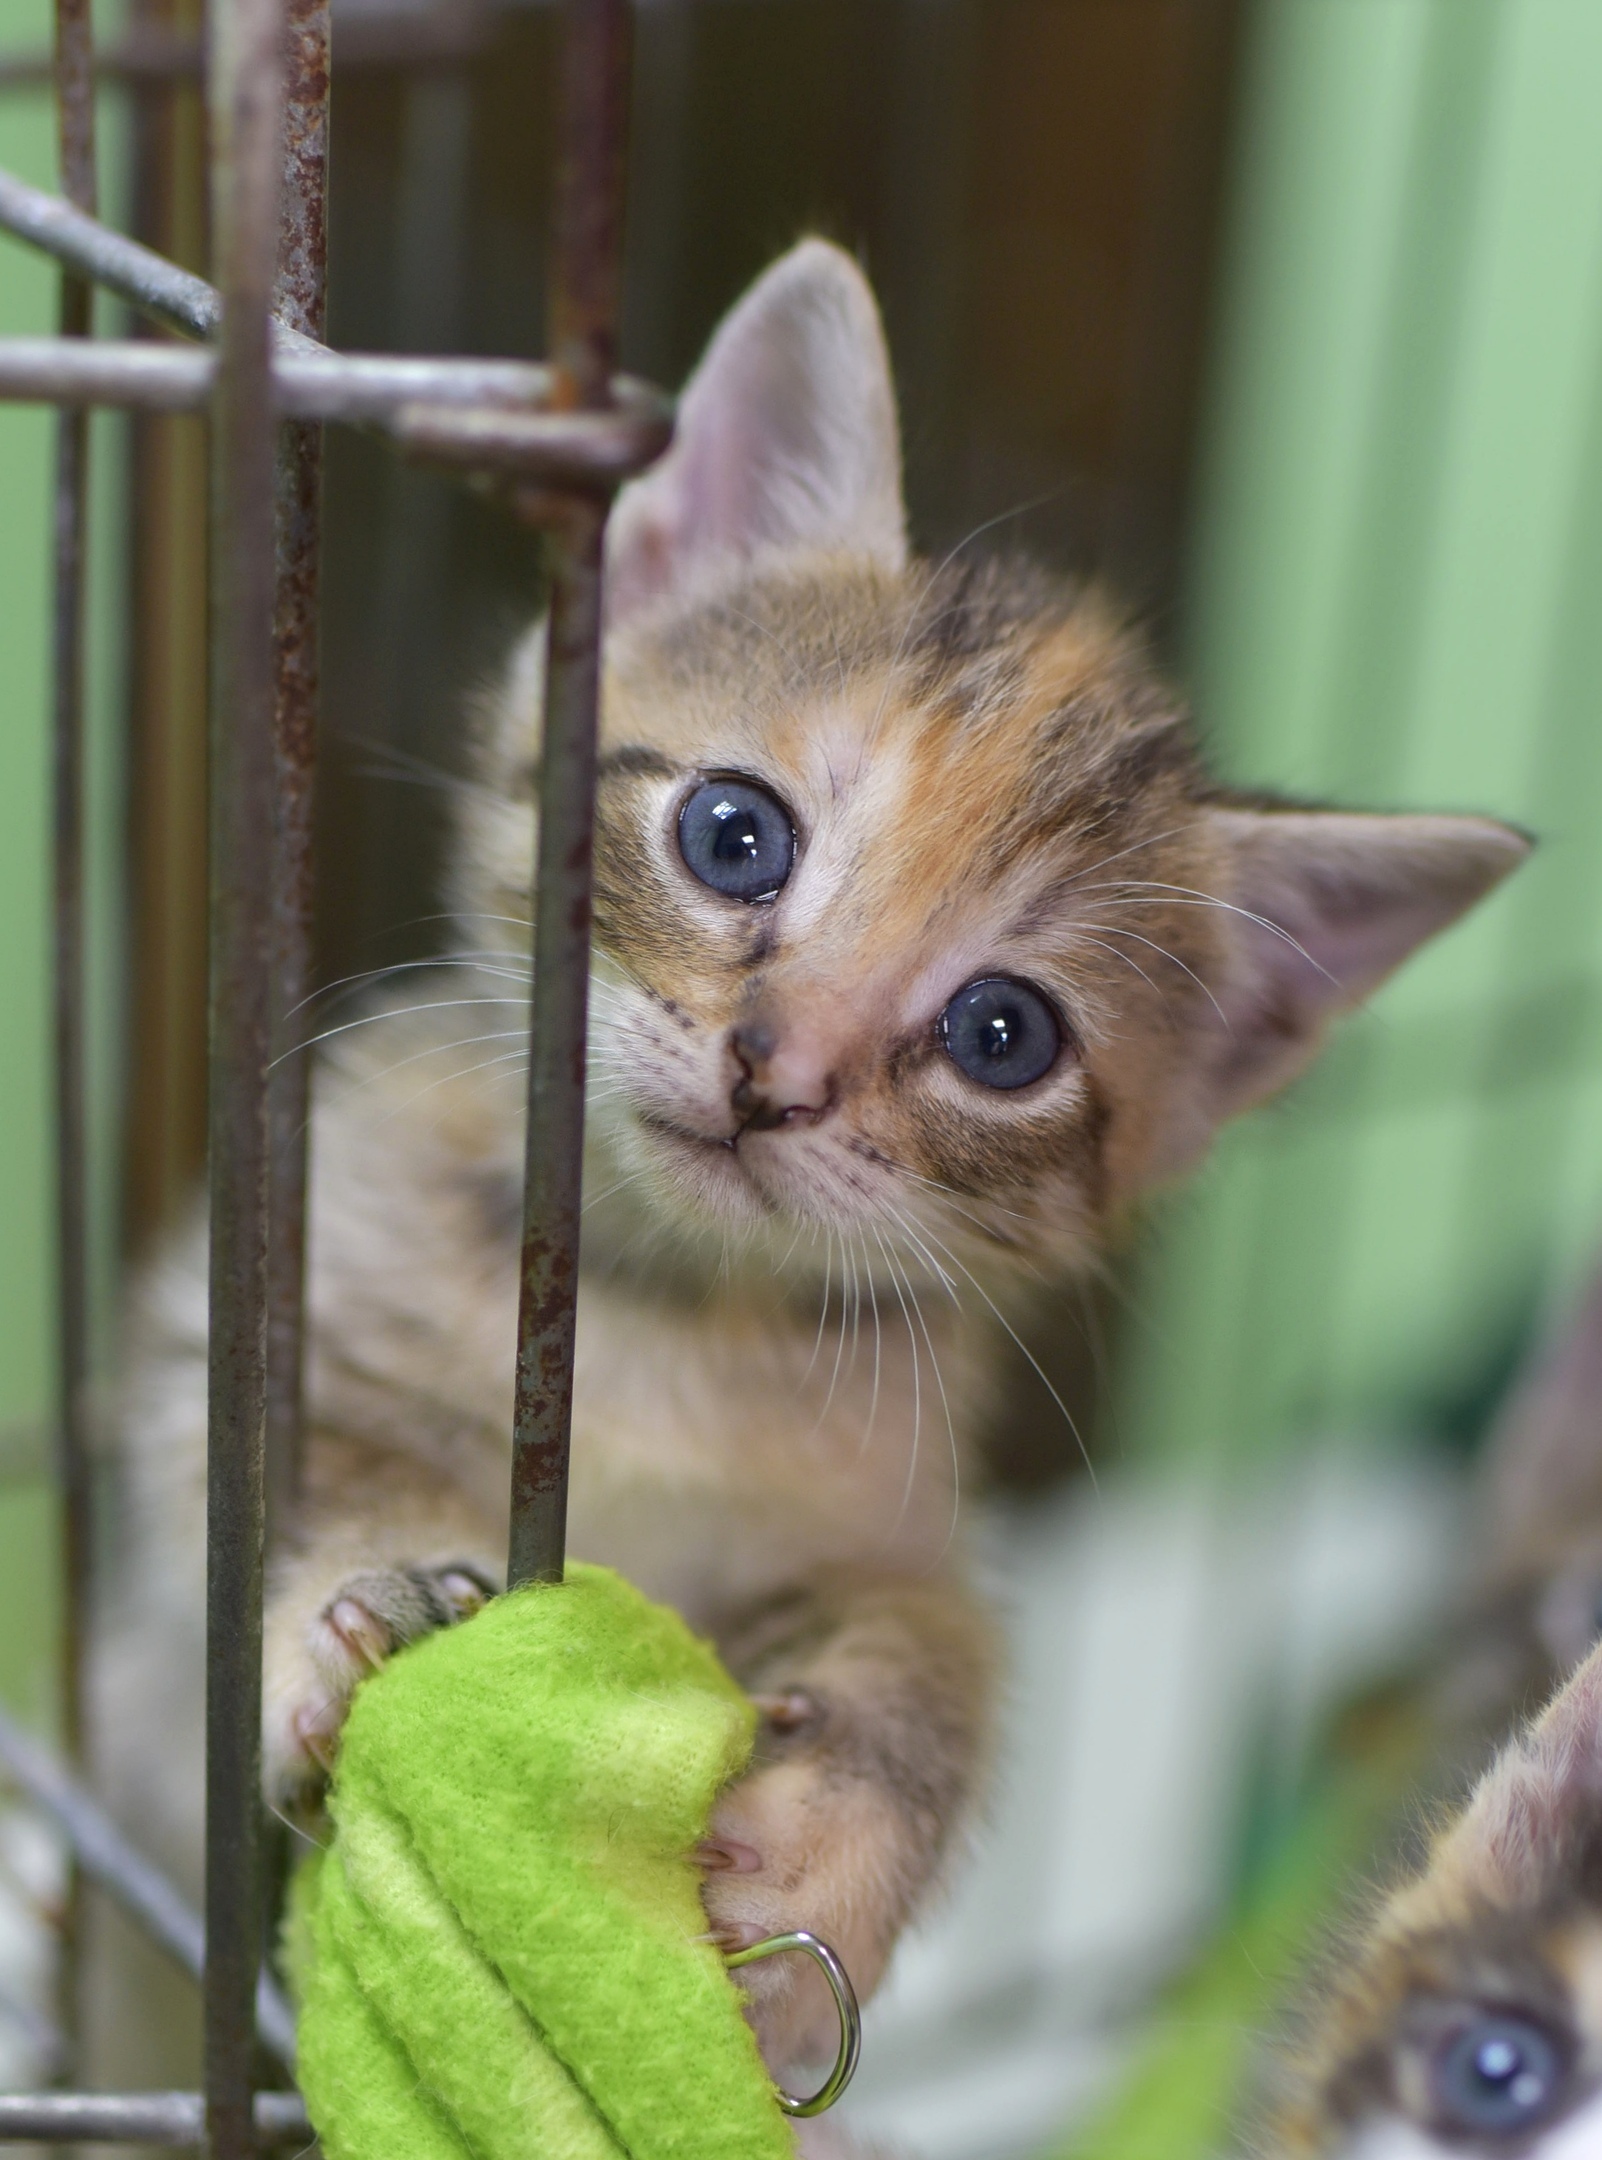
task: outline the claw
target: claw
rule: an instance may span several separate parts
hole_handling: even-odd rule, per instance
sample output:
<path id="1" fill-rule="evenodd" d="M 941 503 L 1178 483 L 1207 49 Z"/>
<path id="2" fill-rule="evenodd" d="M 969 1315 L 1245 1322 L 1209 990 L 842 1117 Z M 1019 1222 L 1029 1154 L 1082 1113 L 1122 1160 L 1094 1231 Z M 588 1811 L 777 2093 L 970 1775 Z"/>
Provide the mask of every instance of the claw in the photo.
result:
<path id="1" fill-rule="evenodd" d="M 753 1695 L 752 1700 L 759 1713 L 776 1732 L 787 1733 L 794 1731 L 818 1718 L 821 1706 L 810 1692 L 801 1688 L 792 1688 L 774 1693 Z"/>
<path id="2" fill-rule="evenodd" d="M 764 1929 L 752 1923 L 727 1922 L 714 1927 L 710 1932 L 710 1939 L 724 1956 L 748 1948 L 765 1939 Z"/>
<path id="3" fill-rule="evenodd" d="M 331 1706 L 325 1705 L 322 1711 L 297 1710 L 293 1719 L 293 1729 L 298 1743 L 327 1775 L 332 1775 L 334 1762 L 333 1735 L 321 1721 Z"/>
<path id="4" fill-rule="evenodd" d="M 694 1857 L 698 1865 L 707 1871 L 727 1871 L 739 1873 L 758 1872 L 762 1865 L 761 1855 L 753 1848 L 737 1841 L 722 1839 L 707 1839 L 697 1846 Z"/>
<path id="5" fill-rule="evenodd" d="M 477 1611 L 489 1600 L 482 1584 L 462 1570 L 450 1569 L 442 1572 L 437 1578 L 438 1589 L 450 1603 L 456 1620 L 465 1619 Z"/>
<path id="6" fill-rule="evenodd" d="M 389 1630 L 363 1605 L 352 1598 L 339 1598 L 330 1609 L 327 1616 L 329 1625 L 345 1644 L 371 1668 L 376 1669 L 385 1663 L 393 1647 Z"/>

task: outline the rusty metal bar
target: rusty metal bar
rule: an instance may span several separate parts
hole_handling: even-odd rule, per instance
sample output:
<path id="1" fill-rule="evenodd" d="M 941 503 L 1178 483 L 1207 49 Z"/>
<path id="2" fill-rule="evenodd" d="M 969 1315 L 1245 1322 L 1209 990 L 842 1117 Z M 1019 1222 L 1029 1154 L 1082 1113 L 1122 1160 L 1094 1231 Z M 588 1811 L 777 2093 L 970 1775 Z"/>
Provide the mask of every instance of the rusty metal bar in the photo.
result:
<path id="1" fill-rule="evenodd" d="M 275 711 L 276 823 L 273 1051 L 268 1104 L 269 1166 L 266 1464 L 269 1539 L 286 1534 L 298 1503 L 302 1454 L 304 1308 L 310 1059 L 298 1054 L 311 984 L 314 897 L 313 798 L 317 722 L 322 426 L 313 420 L 283 424 L 277 444 L 276 689 Z M 285 151 L 275 318 L 320 344 L 326 327 L 327 197 L 330 36 L 329 0 L 288 0 L 285 96 Z"/>
<path id="2" fill-rule="evenodd" d="M 254 2005 L 261 1933 L 260 1723 L 264 1544 L 269 1062 L 274 878 L 275 456 L 271 307 L 278 252 L 283 110 L 284 16 L 280 0 L 211 0 L 208 108 L 213 164 L 213 221 L 223 303 L 211 428 L 213 491 L 210 909 L 211 937 L 209 1113 L 210 1242 L 207 1575 L 206 1963 L 204 2053 L 207 2143 L 214 2160 L 243 2160 L 253 2149 Z"/>
<path id="3" fill-rule="evenodd" d="M 426 68 L 459 63 L 487 50 L 503 6 L 431 7 L 363 5 L 345 13 L 340 25 L 338 71 Z M 144 23 L 101 45 L 94 58 L 97 81 L 148 87 L 202 76 L 204 65 L 204 39 L 193 31 Z M 46 47 L 20 46 L 0 49 L 0 94 L 46 88 L 53 79 L 53 57 Z"/>
<path id="4" fill-rule="evenodd" d="M 524 1209 L 514 1410 L 508 1584 L 560 1581 L 564 1564 L 581 1205 L 587 1003 L 592 911 L 592 837 L 599 696 L 605 503 L 563 504 L 552 521 L 551 586 L 540 785 Z M 552 403 L 576 411 L 606 409 L 615 359 L 624 200 L 630 17 L 627 0 L 568 0 L 550 309 L 550 346 L 556 374 Z"/>
<path id="5" fill-rule="evenodd" d="M 272 366 L 273 396 L 279 415 L 359 425 L 390 426 L 432 454 L 458 464 L 571 471 L 568 485 L 610 487 L 658 454 L 670 431 L 671 402 L 646 386 L 621 375 L 612 381 L 613 405 L 605 411 L 560 411 L 552 409 L 553 372 L 537 363 L 311 351 L 278 351 Z M 0 400 L 99 405 L 163 411 L 200 410 L 208 403 L 218 368 L 215 350 L 135 340 L 76 340 L 43 336 L 0 339 Z"/>
<path id="6" fill-rule="evenodd" d="M 92 1542 L 92 1462 L 89 1426 L 90 1326 L 85 980 L 85 640 L 90 414 L 82 409 L 58 411 L 56 426 L 53 627 L 53 976 L 57 1333 L 56 1463 L 60 1512 L 61 1623 L 58 1648 L 61 1742 L 69 1762 L 83 1755 L 83 1623 L 88 1601 Z M 64 195 L 83 214 L 96 211 L 93 42 L 88 0 L 55 0 L 55 43 L 59 164 Z M 58 2020 L 69 2070 L 76 2037 L 82 1876 L 76 1858 L 69 1863 L 57 1967 Z M 60 278 L 58 322 L 64 339 L 84 340 L 92 329 L 93 287 L 68 269 Z"/>
<path id="7" fill-rule="evenodd" d="M 0 2093 L 0 2141 L 34 2141 L 56 2143 L 126 2143 L 197 2149 L 206 2143 L 205 2107 L 201 2093 L 169 2092 L 136 2093 Z M 249 2150 L 294 2143 L 304 2146 L 311 2133 L 303 2102 L 295 2092 L 264 2092 L 254 2095 Z"/>
<path id="8" fill-rule="evenodd" d="M 53 1821 L 66 1838 L 82 1873 L 106 1892 L 179 1967 L 199 1982 L 203 1975 L 205 1934 L 201 1917 L 163 1873 L 125 1837 L 88 1790 L 45 1748 L 0 1710 L 0 1773 Z M 257 1983 L 257 2025 L 264 2042 L 290 2071 L 295 2061 L 294 2018 L 287 2001 L 269 1974 L 262 1972 Z"/>
<path id="9" fill-rule="evenodd" d="M 111 230 L 61 198 L 31 186 L 10 173 L 0 172 L 0 227 L 37 246 L 157 320 L 192 336 L 212 336 L 219 316 L 218 295 L 205 281 L 179 268 L 155 252 Z"/>

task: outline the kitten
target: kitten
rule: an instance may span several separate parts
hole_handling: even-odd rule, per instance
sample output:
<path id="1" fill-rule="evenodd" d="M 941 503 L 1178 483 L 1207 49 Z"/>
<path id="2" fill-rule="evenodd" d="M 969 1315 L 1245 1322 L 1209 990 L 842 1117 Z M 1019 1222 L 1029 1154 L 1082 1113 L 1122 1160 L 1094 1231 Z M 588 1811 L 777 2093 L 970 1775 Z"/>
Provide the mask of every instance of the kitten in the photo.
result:
<path id="1" fill-rule="evenodd" d="M 1323 2031 L 1302 2062 L 1299 2092 L 1286 2108 L 1267 2148 L 1279 2155 L 1342 2155 L 1344 2160 L 1453 2160 L 1453 2156 L 1515 2154 L 1534 2160 L 1593 2160 L 1602 2150 L 1602 1651 L 1594 1649 L 1538 1720 L 1498 1756 L 1458 1821 L 1438 1840 L 1423 1875 L 1391 1897 L 1322 2017 Z"/>
<path id="2" fill-rule="evenodd" d="M 982 1776 L 996 1687 L 994 1632 L 964 1579 L 958 1503 L 1008 1315 L 1039 1280 L 1088 1267 L 1134 1202 L 1198 1158 L 1217 1124 L 1277 1090 L 1311 1059 L 1325 1027 L 1522 860 L 1525 839 L 1483 818 L 1345 815 L 1227 794 L 1204 775 L 1183 710 L 1104 598 L 1019 565 L 918 562 L 907 546 L 894 394 L 872 294 L 847 256 L 809 240 L 772 267 L 725 320 L 683 397 L 673 450 L 619 499 L 610 534 L 585 1237 L 573 1437 L 572 1550 L 616 1565 L 711 1636 L 764 1712 L 756 1763 L 720 1804 L 702 1858 L 710 1926 L 728 1944 L 803 1925 L 834 1943 L 864 1994 L 962 1834 Z M 309 1445 L 304 1519 L 271 1571 L 266 1650 L 266 1778 L 279 1806 L 316 1793 L 353 1687 L 398 1644 L 469 1611 L 499 1581 L 505 1535 L 522 1119 L 521 1067 L 541 642 L 535 631 L 491 706 L 454 865 L 458 949 L 411 990 L 331 1032 L 316 1080 L 310 1280 Z M 120 1807 L 173 1858 L 197 1851 L 206 1295 L 197 1233 L 148 1282 L 125 1424 L 128 1497 L 123 1605 L 102 1636 L 103 1751 Z M 753 2020 L 775 2066 L 833 2051 L 833 2010 L 782 1960 L 750 1969 Z"/>

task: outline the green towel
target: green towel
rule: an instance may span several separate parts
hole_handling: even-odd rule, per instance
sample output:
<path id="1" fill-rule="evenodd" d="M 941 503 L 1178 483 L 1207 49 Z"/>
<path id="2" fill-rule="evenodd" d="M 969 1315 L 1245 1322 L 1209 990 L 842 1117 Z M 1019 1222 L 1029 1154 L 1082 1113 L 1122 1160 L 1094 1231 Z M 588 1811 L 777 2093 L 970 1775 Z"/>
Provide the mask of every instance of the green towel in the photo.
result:
<path id="1" fill-rule="evenodd" d="M 519 1591 L 401 1653 L 360 1689 L 341 1744 L 330 1847 L 301 1872 L 290 1922 L 291 1963 L 301 2001 L 299 2059 L 301 2086 L 328 2160 L 794 2160 L 792 2139 L 719 1954 L 708 1942 L 692 1853 L 718 1791 L 749 1759 L 755 1713 L 710 1649 L 610 1570 L 574 1565 L 563 1586 Z"/>

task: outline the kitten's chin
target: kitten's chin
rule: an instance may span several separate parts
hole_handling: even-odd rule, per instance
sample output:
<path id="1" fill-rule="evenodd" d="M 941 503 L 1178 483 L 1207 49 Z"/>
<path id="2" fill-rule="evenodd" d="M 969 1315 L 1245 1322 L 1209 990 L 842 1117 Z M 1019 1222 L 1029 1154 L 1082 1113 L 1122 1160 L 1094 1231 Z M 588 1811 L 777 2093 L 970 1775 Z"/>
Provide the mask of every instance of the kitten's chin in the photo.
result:
<path id="1" fill-rule="evenodd" d="M 772 1218 L 778 1205 L 751 1176 L 732 1141 L 704 1136 L 655 1112 L 636 1112 L 637 1125 L 649 1153 L 656 1192 L 672 1208 L 675 1204 L 702 1226 L 710 1222 L 720 1228 L 747 1227 Z"/>

